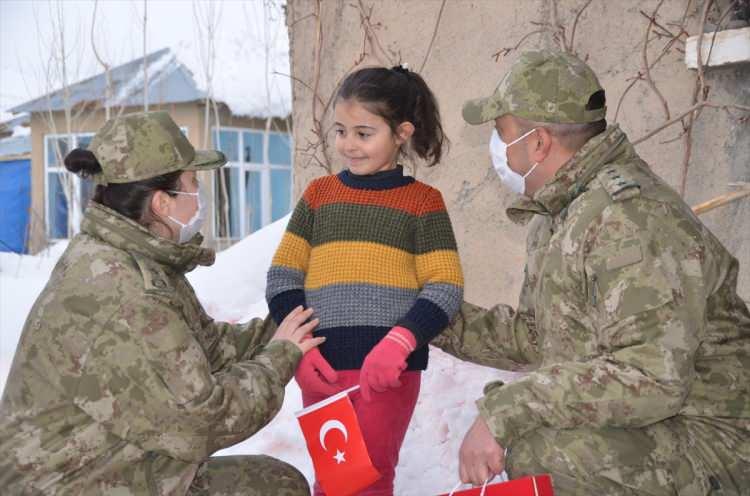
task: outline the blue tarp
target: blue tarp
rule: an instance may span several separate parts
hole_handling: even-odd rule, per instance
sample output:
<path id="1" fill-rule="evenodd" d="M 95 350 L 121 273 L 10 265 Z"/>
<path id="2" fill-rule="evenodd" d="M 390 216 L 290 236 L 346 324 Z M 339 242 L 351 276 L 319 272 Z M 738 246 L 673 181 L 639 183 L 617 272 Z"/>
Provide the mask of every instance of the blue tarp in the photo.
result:
<path id="1" fill-rule="evenodd" d="M 0 251 L 10 251 L 21 253 L 26 252 L 27 227 L 28 223 L 31 195 L 31 176 L 30 159 L 0 162 Z"/>

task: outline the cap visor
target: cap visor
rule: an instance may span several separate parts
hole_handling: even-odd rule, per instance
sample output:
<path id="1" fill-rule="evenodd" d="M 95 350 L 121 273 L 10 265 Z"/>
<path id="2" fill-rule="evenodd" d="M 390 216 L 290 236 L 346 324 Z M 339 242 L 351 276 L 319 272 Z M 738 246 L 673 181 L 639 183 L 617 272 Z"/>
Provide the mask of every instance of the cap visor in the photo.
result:
<path id="1" fill-rule="evenodd" d="M 468 123 L 472 125 L 478 125 L 490 121 L 508 112 L 499 106 L 498 102 L 491 95 L 490 97 L 480 98 L 465 102 L 462 112 L 463 119 Z"/>
<path id="2" fill-rule="evenodd" d="M 184 170 L 209 170 L 218 168 L 226 164 L 227 160 L 225 156 L 222 152 L 214 150 L 196 150 L 193 161 L 184 168 Z"/>

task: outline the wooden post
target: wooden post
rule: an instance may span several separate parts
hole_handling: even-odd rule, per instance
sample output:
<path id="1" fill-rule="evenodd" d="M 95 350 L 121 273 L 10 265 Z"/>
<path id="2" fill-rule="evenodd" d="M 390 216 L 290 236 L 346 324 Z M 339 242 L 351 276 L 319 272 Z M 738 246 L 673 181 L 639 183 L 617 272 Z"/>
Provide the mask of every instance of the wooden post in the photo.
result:
<path id="1" fill-rule="evenodd" d="M 705 202 L 699 204 L 692 207 L 693 212 L 697 215 L 700 215 L 714 209 L 748 196 L 750 196 L 750 183 L 736 183 L 735 186 L 740 186 L 737 191 L 726 193 Z"/>

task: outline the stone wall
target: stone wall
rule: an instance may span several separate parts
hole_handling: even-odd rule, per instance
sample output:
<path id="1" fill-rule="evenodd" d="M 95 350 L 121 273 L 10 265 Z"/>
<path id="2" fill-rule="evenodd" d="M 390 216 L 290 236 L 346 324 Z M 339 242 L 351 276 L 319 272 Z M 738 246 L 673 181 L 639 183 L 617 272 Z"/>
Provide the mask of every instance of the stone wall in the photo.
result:
<path id="1" fill-rule="evenodd" d="M 523 40 L 521 50 L 566 44 L 592 65 L 607 92 L 609 122 L 616 122 L 635 140 L 691 107 L 697 72 L 686 68 L 681 51 L 683 34 L 651 69 L 651 76 L 668 107 L 669 119 L 663 102 L 646 81 L 632 81 L 644 65 L 644 43 L 650 15 L 659 3 L 655 0 L 594 0 L 578 15 L 586 0 L 322 0 L 288 0 L 287 22 L 290 34 L 294 105 L 295 193 L 297 199 L 312 178 L 340 170 L 330 129 L 335 87 L 354 66 L 406 63 L 424 77 L 439 99 L 444 126 L 453 146 L 440 165 L 431 169 L 412 163 L 411 168 L 416 177 L 442 190 L 454 225 L 467 281 L 466 299 L 485 306 L 500 301 L 515 305 L 523 275 L 525 230 L 508 221 L 503 210 L 512 199 L 491 168 L 488 152 L 490 125 L 468 126 L 460 116 L 464 100 L 489 94 L 520 51 L 496 55 L 502 48 L 511 48 Z M 728 182 L 750 181 L 750 124 L 717 109 L 705 108 L 694 124 L 685 196 L 691 206 L 729 191 Z M 705 214 L 702 219 L 741 262 L 740 293 L 750 301 L 750 199 L 745 199 Z M 676 188 L 680 188 L 686 144 L 679 123 L 636 147 L 654 170 Z M 703 3 L 680 0 L 665 0 L 656 17 L 659 27 L 651 27 L 647 53 L 650 66 L 670 40 L 663 29 L 678 33 L 682 24 L 691 35 L 698 33 Z M 710 101 L 750 106 L 750 64 L 705 71 L 707 83 Z M 556 25 L 566 28 L 564 38 Z M 325 151 L 319 137 L 325 136 Z"/>

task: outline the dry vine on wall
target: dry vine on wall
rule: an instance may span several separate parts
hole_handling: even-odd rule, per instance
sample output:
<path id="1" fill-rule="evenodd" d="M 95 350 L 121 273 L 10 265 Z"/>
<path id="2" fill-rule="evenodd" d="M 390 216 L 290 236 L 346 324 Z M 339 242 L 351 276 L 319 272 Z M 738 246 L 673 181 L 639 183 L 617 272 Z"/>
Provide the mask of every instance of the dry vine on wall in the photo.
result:
<path id="1" fill-rule="evenodd" d="M 688 0 L 679 23 L 664 23 L 659 18 L 659 11 L 666 0 L 659 0 L 652 12 L 640 10 L 639 14 L 646 20 L 641 55 L 642 65 L 635 75 L 627 79 L 628 84 L 618 100 L 613 121 L 617 122 L 623 102 L 632 88 L 640 83 L 645 83 L 659 100 L 664 116 L 664 122 L 633 142 L 637 146 L 679 123 L 682 129 L 677 136 L 660 143 L 665 144 L 681 139 L 684 143 L 680 182 L 680 192 L 684 197 L 692 152 L 692 133 L 695 123 L 705 108 L 724 110 L 738 125 L 746 125 L 750 120 L 750 107 L 731 103 L 719 103 L 709 99 L 711 88 L 706 82 L 703 60 L 699 55 L 691 106 L 677 113 L 673 113 L 657 82 L 652 76 L 652 70 L 663 58 L 674 50 L 684 55 L 688 32 L 686 27 L 691 10 L 695 8 L 693 0 Z M 561 20 L 558 10 L 559 0 L 551 0 L 552 22 L 531 22 L 535 29 L 526 34 L 513 46 L 500 49 L 492 56 L 496 61 L 517 50 L 535 34 L 549 33 L 559 49 L 578 55 L 575 46 L 575 36 L 581 16 L 594 0 L 586 0 L 576 11 L 570 28 Z M 725 26 L 729 14 L 740 0 L 735 0 L 720 12 L 714 0 L 704 0 L 699 20 L 697 53 L 701 55 L 703 43 L 709 43 L 708 60 L 714 44 L 717 32 Z M 653 60 L 649 59 L 649 45 L 655 42 L 664 42 L 660 52 Z M 706 26 L 710 20 L 715 27 L 711 33 L 704 33 Z M 733 199 L 745 196 L 729 193 Z M 588 55 L 582 55 L 583 60 L 588 60 Z"/>
<path id="2" fill-rule="evenodd" d="M 639 84 L 645 84 L 659 101 L 664 119 L 660 125 L 633 141 L 634 146 L 642 143 L 679 124 L 681 129 L 676 136 L 659 143 L 666 144 L 680 139 L 684 143 L 679 190 L 684 197 L 692 152 L 692 133 L 695 123 L 705 108 L 718 109 L 725 112 L 739 125 L 747 124 L 750 120 L 750 107 L 732 103 L 720 103 L 709 99 L 711 88 L 706 81 L 703 59 L 699 57 L 691 103 L 689 107 L 678 112 L 672 110 L 660 87 L 661 82 L 654 79 L 653 70 L 666 56 L 675 52 L 683 55 L 688 35 L 687 24 L 697 7 L 698 0 L 687 0 L 679 22 L 664 22 L 658 14 L 666 0 L 659 0 L 652 11 L 638 11 L 644 19 L 641 53 L 641 66 L 636 74 L 626 80 L 628 84 L 618 100 L 613 121 L 617 122 L 624 101 L 631 90 Z M 321 65 L 324 42 L 324 32 L 321 17 L 322 0 L 313 0 L 312 11 L 296 19 L 292 26 L 298 22 L 309 21 L 315 22 L 315 35 L 313 53 L 313 78 L 308 82 L 292 78 L 312 93 L 311 106 L 312 127 L 305 142 L 295 149 L 303 159 L 299 167 L 303 169 L 317 167 L 327 174 L 333 173 L 330 144 L 327 139 L 331 129 L 330 119 L 336 94 L 344 77 L 367 60 L 390 66 L 401 63 L 401 53 L 383 45 L 379 37 L 382 24 L 373 20 L 373 12 L 377 2 L 368 4 L 363 0 L 355 0 L 344 7 L 355 9 L 360 20 L 361 38 L 359 49 L 350 66 L 340 77 L 329 94 L 324 96 L 321 91 Z M 530 22 L 534 29 L 522 36 L 514 46 L 500 49 L 492 55 L 496 61 L 519 49 L 535 34 L 548 34 L 559 49 L 578 55 L 584 60 L 588 60 L 588 54 L 577 54 L 576 37 L 582 16 L 593 2 L 602 0 L 583 0 L 568 22 L 563 19 L 559 11 L 559 0 L 550 0 L 551 22 Z M 700 35 L 696 48 L 700 55 L 704 42 L 709 44 L 709 58 L 718 31 L 725 25 L 730 11 L 741 0 L 735 0 L 720 12 L 716 0 L 704 0 L 700 13 L 698 33 L 704 33 L 707 22 L 712 21 L 714 31 Z M 444 0 L 439 5 L 430 41 L 418 70 L 422 72 L 432 49 L 446 4 Z M 656 43 L 662 44 L 655 58 L 650 57 L 649 48 Z"/>
<path id="3" fill-rule="evenodd" d="M 329 122 L 339 87 L 345 77 L 367 60 L 388 67 L 402 63 L 401 53 L 383 45 L 379 37 L 382 24 L 373 20 L 373 16 L 376 2 L 367 5 L 364 0 L 358 0 L 345 6 L 356 10 L 360 22 L 361 40 L 357 54 L 348 68 L 336 82 L 330 94 L 325 97 L 321 94 L 320 84 L 323 43 L 323 28 L 321 18 L 321 8 L 322 0 L 314 0 L 312 12 L 302 16 L 292 24 L 308 20 L 315 22 L 315 35 L 313 53 L 313 75 L 311 83 L 296 78 L 292 79 L 312 93 L 311 104 L 312 128 L 303 145 L 297 147 L 296 151 L 305 159 L 299 166 L 302 170 L 317 166 L 327 174 L 334 173 L 330 148 L 327 139 L 332 128 Z M 436 38 L 447 0 L 442 0 L 438 9 L 432 35 L 418 70 L 421 73 L 426 65 Z"/>

